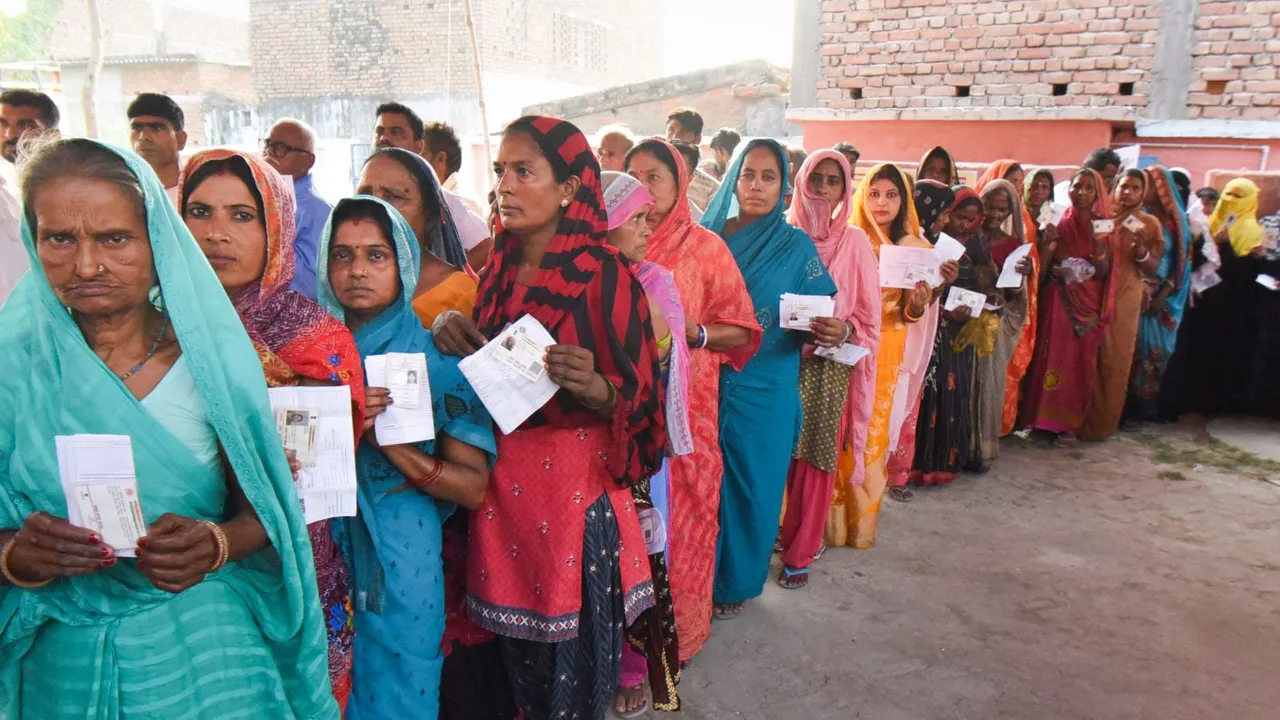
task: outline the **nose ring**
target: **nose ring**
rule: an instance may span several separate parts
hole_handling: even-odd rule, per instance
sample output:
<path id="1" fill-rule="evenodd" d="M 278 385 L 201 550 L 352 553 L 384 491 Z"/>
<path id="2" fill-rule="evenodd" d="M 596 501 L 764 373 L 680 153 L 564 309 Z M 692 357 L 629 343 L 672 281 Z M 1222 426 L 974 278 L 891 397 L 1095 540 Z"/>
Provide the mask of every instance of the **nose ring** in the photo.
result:
<path id="1" fill-rule="evenodd" d="M 103 265 L 99 264 L 97 268 L 98 273 L 101 273 L 105 271 L 105 267 Z"/>

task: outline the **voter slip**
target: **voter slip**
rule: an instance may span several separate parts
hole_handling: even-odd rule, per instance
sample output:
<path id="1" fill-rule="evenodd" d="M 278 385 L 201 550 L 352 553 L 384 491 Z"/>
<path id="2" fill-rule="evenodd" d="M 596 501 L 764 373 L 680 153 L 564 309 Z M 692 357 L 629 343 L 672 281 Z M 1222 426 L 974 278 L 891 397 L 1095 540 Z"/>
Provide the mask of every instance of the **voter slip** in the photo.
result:
<path id="1" fill-rule="evenodd" d="M 131 441 L 129 436 L 80 434 L 71 436 L 55 436 L 55 443 L 61 481 L 68 506 L 68 520 L 72 525 L 92 530 L 121 557 L 135 557 L 138 539 L 147 533 L 140 505 Z"/>
<path id="2" fill-rule="evenodd" d="M 428 381 L 425 355 L 421 353 L 387 353 L 386 358 L 386 386 L 393 402 L 399 408 L 412 410 L 420 407 Z M 430 391 L 426 391 L 428 398 Z"/>
<path id="3" fill-rule="evenodd" d="M 294 459 L 304 467 L 314 466 L 316 458 L 315 444 L 318 421 L 318 415 L 313 409 L 279 408 L 274 410 L 276 424 L 286 450 L 292 454 Z"/>
<path id="4" fill-rule="evenodd" d="M 1115 221 L 1111 219 L 1097 219 L 1092 222 L 1093 230 L 1095 235 L 1104 235 L 1115 231 Z"/>
<path id="5" fill-rule="evenodd" d="M 781 326 L 786 329 L 809 330 L 812 322 L 815 318 L 830 317 L 834 315 L 835 305 L 834 298 L 827 296 L 803 295 L 786 293 L 781 295 L 780 306 L 780 312 Z"/>
<path id="6" fill-rule="evenodd" d="M 1134 233 L 1141 233 L 1145 228 L 1144 224 L 1138 217 L 1131 215 L 1123 222 L 1123 227 Z"/>
<path id="7" fill-rule="evenodd" d="M 523 327 L 517 327 L 499 341 L 493 351 L 495 359 L 531 383 L 537 382 L 545 370 L 544 357 L 546 353 L 545 347 L 528 335 Z"/>

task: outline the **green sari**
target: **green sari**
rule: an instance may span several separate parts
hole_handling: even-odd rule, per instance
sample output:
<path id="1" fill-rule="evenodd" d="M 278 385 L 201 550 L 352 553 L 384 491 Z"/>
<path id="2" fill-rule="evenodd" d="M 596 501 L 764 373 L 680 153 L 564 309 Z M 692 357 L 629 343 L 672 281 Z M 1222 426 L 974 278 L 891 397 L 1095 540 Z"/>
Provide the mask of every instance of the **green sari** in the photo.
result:
<path id="1" fill-rule="evenodd" d="M 154 588 L 130 558 L 96 574 L 60 579 L 37 590 L 0 585 L 0 718 L 92 718 L 107 720 L 146 718 L 338 718 L 326 669 L 325 637 L 306 526 L 269 406 L 261 363 L 228 297 L 149 166 L 131 152 L 110 148 L 122 157 L 142 184 L 153 258 L 165 306 L 217 438 L 269 537 L 270 548 L 226 567 L 178 596 Z M 91 350 L 38 267 L 31 225 L 24 219 L 22 233 L 32 268 L 0 311 L 0 528 L 18 528 L 32 511 L 67 516 L 55 453 L 55 436 L 80 433 L 127 434 L 132 440 L 141 506 L 148 525 L 166 512 L 202 519 L 223 519 L 227 490 L 219 470 L 201 461 L 145 408 Z"/>

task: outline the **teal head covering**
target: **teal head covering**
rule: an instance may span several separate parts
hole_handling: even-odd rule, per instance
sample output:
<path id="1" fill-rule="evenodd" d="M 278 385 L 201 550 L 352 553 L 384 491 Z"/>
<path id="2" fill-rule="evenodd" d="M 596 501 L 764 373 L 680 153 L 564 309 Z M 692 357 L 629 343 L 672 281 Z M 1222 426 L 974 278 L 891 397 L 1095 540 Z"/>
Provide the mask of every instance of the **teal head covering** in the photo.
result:
<path id="1" fill-rule="evenodd" d="M 353 332 L 362 358 L 385 353 L 395 337 L 415 334 L 413 326 L 421 330 L 421 323 L 411 308 L 420 273 L 420 248 L 412 229 L 400 213 L 389 204 L 373 196 L 359 195 L 339 201 L 321 232 L 318 262 L 318 282 L 317 299 L 320 306 L 336 318 L 345 322 L 345 311 L 338 299 L 329 278 L 329 254 L 334 232 L 333 220 L 352 204 L 369 204 L 383 211 L 392 231 L 391 242 L 395 250 L 402 290 L 400 299 L 372 320 Z"/>
<path id="2" fill-rule="evenodd" d="M 63 140 L 102 147 L 119 156 L 141 185 L 155 273 L 165 308 L 221 448 L 269 538 L 270 548 L 225 568 L 177 596 L 154 588 L 131 560 L 90 575 L 59 579 L 36 591 L 0 585 L 0 717 L 24 717 L 21 670 L 35 646 L 42 661 L 57 656 L 64 686 L 56 702 L 86 717 L 117 717 L 142 711 L 128 702 L 150 703 L 159 714 L 193 712 L 206 716 L 229 712 L 247 700 L 289 709 L 296 717 L 338 717 L 325 664 L 326 644 L 309 539 L 292 477 L 270 409 L 261 363 L 227 295 L 149 164 L 131 152 L 85 140 Z M 55 437 L 82 433 L 126 435 L 131 437 L 142 512 L 148 525 L 166 512 L 199 519 L 223 519 L 228 491 L 220 473 L 201 461 L 152 416 L 93 351 L 47 281 L 38 260 L 30 212 L 22 221 L 22 237 L 33 267 L 0 310 L 0 528 L 17 528 L 36 510 L 65 518 L 67 511 L 56 458 Z M 238 699 L 201 694 L 193 680 L 215 670 L 280 677 L 271 697 L 247 695 Z M 131 683 L 141 673 L 125 665 L 116 633 L 133 649 L 169 659 L 166 676 L 149 676 L 145 691 Z M 248 638 L 241 647 L 218 647 L 217 669 L 205 658 L 211 638 Z"/>

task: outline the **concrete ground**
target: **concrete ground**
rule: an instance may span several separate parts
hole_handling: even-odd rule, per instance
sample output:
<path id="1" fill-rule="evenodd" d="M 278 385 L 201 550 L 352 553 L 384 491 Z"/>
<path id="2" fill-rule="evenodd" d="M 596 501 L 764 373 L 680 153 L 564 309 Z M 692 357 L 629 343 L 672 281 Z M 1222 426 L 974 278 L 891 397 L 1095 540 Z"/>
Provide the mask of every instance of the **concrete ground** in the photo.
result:
<path id="1" fill-rule="evenodd" d="M 1280 484 L 1280 465 L 1253 462 L 1211 446 L 1203 431 L 1177 426 L 1063 451 L 1014 440 L 988 476 L 961 478 L 948 487 L 919 491 L 911 504 L 884 503 L 877 548 L 863 552 L 833 548 L 817 563 L 808 589 L 787 592 L 771 582 L 737 619 L 716 623 L 712 639 L 686 672 L 681 686 L 686 718 L 937 720 L 1042 719 L 1272 720 L 1280 717 Z"/>

